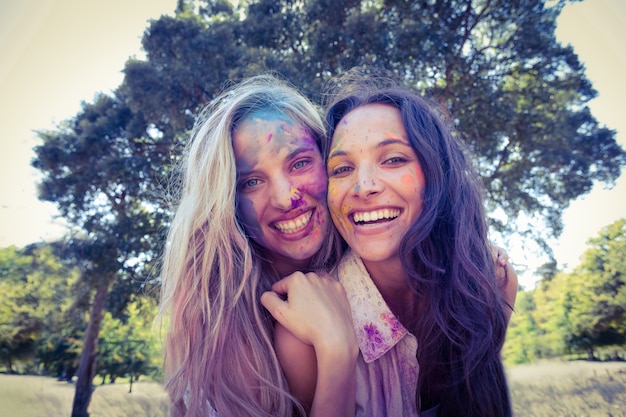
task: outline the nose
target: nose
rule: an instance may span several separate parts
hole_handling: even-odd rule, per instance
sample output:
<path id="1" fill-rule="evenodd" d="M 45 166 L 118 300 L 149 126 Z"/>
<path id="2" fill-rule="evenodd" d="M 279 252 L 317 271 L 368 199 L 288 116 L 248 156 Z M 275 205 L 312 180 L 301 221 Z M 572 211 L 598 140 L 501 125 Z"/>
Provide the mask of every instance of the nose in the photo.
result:
<path id="1" fill-rule="evenodd" d="M 353 192 L 354 196 L 360 198 L 366 198 L 378 194 L 382 189 L 382 182 L 377 178 L 375 169 L 368 167 L 359 167 L 357 170 L 356 181 L 354 185 Z"/>
<path id="2" fill-rule="evenodd" d="M 302 195 L 298 188 L 285 179 L 275 179 L 270 190 L 270 200 L 273 206 L 281 210 L 289 210 L 298 206 L 299 203 L 302 198 Z"/>

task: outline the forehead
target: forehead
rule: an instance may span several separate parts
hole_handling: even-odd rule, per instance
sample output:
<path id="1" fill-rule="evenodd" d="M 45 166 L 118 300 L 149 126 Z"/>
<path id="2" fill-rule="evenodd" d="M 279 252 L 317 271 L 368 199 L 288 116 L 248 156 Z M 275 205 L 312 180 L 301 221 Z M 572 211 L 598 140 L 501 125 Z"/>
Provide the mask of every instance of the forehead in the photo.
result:
<path id="1" fill-rule="evenodd" d="M 282 121 L 288 123 L 294 123 L 293 118 L 288 115 L 283 111 L 276 109 L 265 108 L 267 109 L 256 109 L 251 111 L 242 117 L 240 125 L 245 122 L 256 119 L 262 121 Z"/>
<path id="2" fill-rule="evenodd" d="M 233 133 L 233 143 L 236 148 L 241 148 L 247 146 L 262 146 L 275 144 L 277 140 L 283 140 L 288 137 L 297 136 L 295 132 L 305 130 L 290 117 L 284 113 L 274 110 L 259 110 L 248 114 L 238 123 Z"/>
<path id="3" fill-rule="evenodd" d="M 270 110 L 263 110 L 254 112 L 246 116 L 239 124 L 233 133 L 233 144 L 236 160 L 258 161 L 262 159 L 273 158 L 292 153 L 298 149 L 319 149 L 313 136 L 305 126 L 284 113 Z"/>
<path id="4" fill-rule="evenodd" d="M 374 138 L 381 139 L 380 135 L 402 138 L 406 139 L 406 131 L 400 111 L 396 108 L 390 105 L 381 103 L 373 103 L 360 106 L 350 111 L 342 117 L 337 126 L 333 135 L 333 140 L 349 138 L 357 135 L 362 139 L 366 140 Z"/>

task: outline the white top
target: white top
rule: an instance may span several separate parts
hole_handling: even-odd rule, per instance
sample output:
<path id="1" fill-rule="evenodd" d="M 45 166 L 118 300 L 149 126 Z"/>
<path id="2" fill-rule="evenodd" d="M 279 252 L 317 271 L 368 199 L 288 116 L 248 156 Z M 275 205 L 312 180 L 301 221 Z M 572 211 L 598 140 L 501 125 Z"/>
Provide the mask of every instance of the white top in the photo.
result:
<path id="1" fill-rule="evenodd" d="M 391 311 L 375 285 L 360 258 L 351 251 L 347 251 L 340 263 L 338 269 L 338 276 L 347 294 L 351 309 L 354 326 L 360 351 L 357 363 L 356 417 L 407 416 L 419 416 L 415 400 L 419 367 L 416 356 L 417 352 L 417 339 L 400 322 Z M 421 413 L 421 417 L 436 416 L 438 407 Z"/>

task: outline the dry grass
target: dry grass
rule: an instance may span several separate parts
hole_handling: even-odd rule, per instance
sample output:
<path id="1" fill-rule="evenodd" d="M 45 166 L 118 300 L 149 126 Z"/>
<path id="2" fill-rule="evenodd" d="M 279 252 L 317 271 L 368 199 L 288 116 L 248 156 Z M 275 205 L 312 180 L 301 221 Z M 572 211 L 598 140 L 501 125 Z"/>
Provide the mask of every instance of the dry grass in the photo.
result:
<path id="1" fill-rule="evenodd" d="M 512 367 L 508 371 L 510 387 L 516 417 L 626 417 L 626 362 L 565 362 L 551 361 L 537 364 Z M 70 416 L 74 389 L 74 385 L 44 377 L 7 375 L 0 374 L 0 416 L 37 417 Z M 159 383 L 140 382 L 133 384 L 133 394 L 128 394 L 129 384 L 97 385 L 89 410 L 91 417 L 167 417 L 167 399 Z"/>
<path id="2" fill-rule="evenodd" d="M 36 417 L 49 417 L 70 416 L 74 394 L 74 385 L 51 378 L 34 376 L 6 375 L 2 374 L 0 378 L 0 415 L 5 416 Z M 159 384 L 150 382 L 139 382 L 133 384 L 133 394 L 128 394 L 129 384 L 118 384 L 96 385 L 89 411 L 91 417 L 154 417 L 167 416 L 168 407 L 166 396 Z"/>
<path id="3" fill-rule="evenodd" d="M 626 417 L 626 362 L 586 362 L 582 361 L 564 362 L 551 361 L 537 364 L 513 367 L 508 370 L 510 388 L 516 417 Z"/>

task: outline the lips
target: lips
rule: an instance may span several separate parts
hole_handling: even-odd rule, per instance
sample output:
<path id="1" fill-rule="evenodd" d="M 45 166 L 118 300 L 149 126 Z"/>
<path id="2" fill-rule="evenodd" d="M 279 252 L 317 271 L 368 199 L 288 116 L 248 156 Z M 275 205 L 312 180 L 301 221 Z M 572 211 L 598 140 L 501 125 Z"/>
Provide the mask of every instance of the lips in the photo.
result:
<path id="1" fill-rule="evenodd" d="M 352 214 L 352 216 L 354 223 L 362 225 L 370 223 L 375 223 L 383 221 L 388 221 L 396 218 L 400 215 L 401 211 L 398 209 L 389 209 L 381 209 L 369 211 L 356 212 Z"/>
<path id="2" fill-rule="evenodd" d="M 313 210 L 310 210 L 293 219 L 289 220 L 276 222 L 271 225 L 279 231 L 286 234 L 292 234 L 298 232 L 303 229 L 307 226 L 311 219 L 313 214 Z"/>

